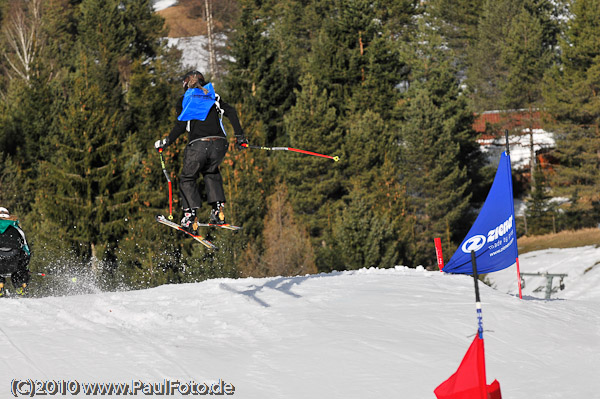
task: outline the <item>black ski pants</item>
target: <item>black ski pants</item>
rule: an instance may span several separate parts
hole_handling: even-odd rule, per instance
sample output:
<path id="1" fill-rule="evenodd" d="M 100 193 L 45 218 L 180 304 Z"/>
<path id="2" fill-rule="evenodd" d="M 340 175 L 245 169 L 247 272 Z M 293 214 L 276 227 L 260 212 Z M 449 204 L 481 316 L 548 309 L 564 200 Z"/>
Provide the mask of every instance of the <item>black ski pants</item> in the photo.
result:
<path id="1" fill-rule="evenodd" d="M 10 225 L 3 234 L 0 234 L 0 282 L 5 283 L 5 278 L 1 275 L 6 275 L 10 274 L 12 282 L 15 288 L 29 282 L 29 271 L 28 266 L 30 259 L 30 255 L 23 250 L 23 240 L 18 230 Z"/>
<path id="2" fill-rule="evenodd" d="M 224 138 L 204 139 L 194 140 L 187 145 L 184 151 L 184 155 L 183 168 L 180 177 L 180 193 L 183 209 L 189 208 L 194 209 L 198 208 L 202 205 L 202 201 L 197 181 L 201 173 L 203 177 L 208 204 L 219 202 L 225 202 L 225 197 L 222 177 L 219 170 L 219 167 L 227 152 L 228 148 L 228 141 Z"/>

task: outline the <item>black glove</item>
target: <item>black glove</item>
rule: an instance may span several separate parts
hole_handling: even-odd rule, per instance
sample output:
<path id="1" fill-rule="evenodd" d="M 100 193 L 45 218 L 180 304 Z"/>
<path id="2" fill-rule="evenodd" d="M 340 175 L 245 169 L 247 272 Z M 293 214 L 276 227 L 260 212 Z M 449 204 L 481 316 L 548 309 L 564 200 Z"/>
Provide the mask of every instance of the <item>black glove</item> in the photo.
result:
<path id="1" fill-rule="evenodd" d="M 236 136 L 236 140 L 235 145 L 236 149 L 241 150 L 247 148 L 248 142 L 248 141 L 245 136 Z M 245 145 L 247 145 L 246 146 L 242 146 Z"/>

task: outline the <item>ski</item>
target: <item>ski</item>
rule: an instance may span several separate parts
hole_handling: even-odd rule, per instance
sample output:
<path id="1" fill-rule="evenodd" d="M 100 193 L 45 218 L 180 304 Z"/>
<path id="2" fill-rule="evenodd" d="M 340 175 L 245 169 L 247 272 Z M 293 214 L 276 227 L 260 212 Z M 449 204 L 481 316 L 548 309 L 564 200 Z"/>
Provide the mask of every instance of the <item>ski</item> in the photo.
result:
<path id="1" fill-rule="evenodd" d="M 156 221 L 163 224 L 180 231 L 185 233 L 208 248 L 215 250 L 219 248 L 211 242 L 204 238 L 203 236 L 194 234 L 186 230 L 180 225 L 169 220 L 162 215 L 156 215 Z"/>
<path id="2" fill-rule="evenodd" d="M 196 224 L 200 227 L 208 227 L 221 228 L 236 231 L 241 229 L 242 227 L 229 224 L 224 224 L 204 223 L 198 223 Z"/>
<path id="3" fill-rule="evenodd" d="M 2 297 L 3 298 L 11 298 L 9 299 L 16 298 L 27 298 L 28 296 L 27 292 L 24 294 L 19 294 L 13 291 L 3 288 L 0 294 L 0 301 Z"/>

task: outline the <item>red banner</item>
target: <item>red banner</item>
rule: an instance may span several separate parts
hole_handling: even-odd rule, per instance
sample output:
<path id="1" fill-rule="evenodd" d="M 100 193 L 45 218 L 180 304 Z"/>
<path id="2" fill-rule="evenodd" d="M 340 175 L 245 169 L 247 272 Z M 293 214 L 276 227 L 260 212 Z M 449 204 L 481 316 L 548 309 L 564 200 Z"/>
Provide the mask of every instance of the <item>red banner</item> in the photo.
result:
<path id="1" fill-rule="evenodd" d="M 434 393 L 438 399 L 501 399 L 500 385 L 496 379 L 491 385 L 486 385 L 485 359 L 483 338 L 482 340 L 477 334 L 464 357 L 458 369 L 454 374 L 435 389 Z"/>
<path id="2" fill-rule="evenodd" d="M 438 266 L 440 271 L 443 270 L 444 264 L 444 262 L 442 252 L 442 248 L 441 239 L 439 238 L 434 238 L 435 247 L 436 251 Z"/>

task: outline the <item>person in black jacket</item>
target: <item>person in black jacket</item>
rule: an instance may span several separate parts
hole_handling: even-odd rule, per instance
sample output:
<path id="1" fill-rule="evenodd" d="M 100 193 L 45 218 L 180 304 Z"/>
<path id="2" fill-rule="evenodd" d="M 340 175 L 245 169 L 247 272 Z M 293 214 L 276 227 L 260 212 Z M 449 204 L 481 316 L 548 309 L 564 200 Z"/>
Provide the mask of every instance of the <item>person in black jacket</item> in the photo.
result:
<path id="1" fill-rule="evenodd" d="M 188 142 L 184 151 L 183 168 L 180 177 L 180 197 L 184 214 L 180 225 L 190 231 L 196 231 L 198 218 L 196 213 L 202 202 L 197 183 L 200 173 L 203 177 L 208 202 L 212 207 L 210 218 L 210 223 L 219 224 L 226 224 L 224 206 L 226 201 L 219 167 L 225 156 L 228 148 L 227 136 L 222 124 L 222 116 L 226 116 L 233 126 L 236 142 L 236 148 L 240 149 L 245 148 L 241 145 L 248 143 L 241 126 L 235 108 L 220 99 L 219 95 L 215 93 L 211 83 L 207 83 L 201 73 L 197 71 L 191 71 L 183 76 L 183 85 L 185 92 L 181 101 L 177 106 L 178 117 L 176 122 L 167 138 L 155 142 L 155 149 L 162 149 L 175 142 L 178 137 L 186 131 L 188 132 Z"/>
<path id="2" fill-rule="evenodd" d="M 29 273 L 28 266 L 31 254 L 23 230 L 20 228 L 18 219 L 10 214 L 6 208 L 0 206 L 0 297 L 5 296 L 5 276 L 10 275 L 13 286 L 17 295 L 25 295 L 25 290 L 29 281 Z"/>

